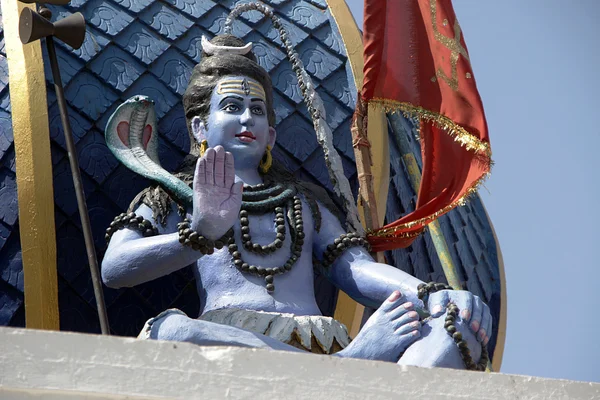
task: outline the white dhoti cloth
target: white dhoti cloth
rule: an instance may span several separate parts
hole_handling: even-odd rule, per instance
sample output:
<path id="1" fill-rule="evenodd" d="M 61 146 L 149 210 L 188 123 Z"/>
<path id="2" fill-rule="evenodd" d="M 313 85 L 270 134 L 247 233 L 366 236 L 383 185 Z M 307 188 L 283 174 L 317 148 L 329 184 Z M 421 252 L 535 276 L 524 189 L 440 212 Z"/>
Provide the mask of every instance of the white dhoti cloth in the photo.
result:
<path id="1" fill-rule="evenodd" d="M 332 354 L 346 347 L 351 342 L 345 325 L 330 317 L 322 316 L 297 316 L 293 314 L 237 309 L 221 309 L 207 312 L 197 319 L 239 328 L 273 338 L 282 342 L 307 351 L 320 354 Z M 171 314 L 177 314 L 186 315 L 182 311 L 175 309 L 170 309 L 147 321 L 138 338 L 149 339 L 151 327 L 154 322 Z"/>

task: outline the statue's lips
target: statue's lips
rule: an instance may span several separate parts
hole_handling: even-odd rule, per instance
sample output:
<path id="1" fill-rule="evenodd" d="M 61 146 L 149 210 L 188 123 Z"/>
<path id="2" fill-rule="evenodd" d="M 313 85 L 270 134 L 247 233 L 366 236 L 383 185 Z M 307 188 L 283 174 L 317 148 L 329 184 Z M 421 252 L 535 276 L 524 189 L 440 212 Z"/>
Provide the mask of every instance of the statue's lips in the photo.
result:
<path id="1" fill-rule="evenodd" d="M 256 138 L 252 133 L 248 131 L 245 131 L 241 133 L 234 136 L 244 143 L 250 143 L 255 140 L 256 140 Z"/>

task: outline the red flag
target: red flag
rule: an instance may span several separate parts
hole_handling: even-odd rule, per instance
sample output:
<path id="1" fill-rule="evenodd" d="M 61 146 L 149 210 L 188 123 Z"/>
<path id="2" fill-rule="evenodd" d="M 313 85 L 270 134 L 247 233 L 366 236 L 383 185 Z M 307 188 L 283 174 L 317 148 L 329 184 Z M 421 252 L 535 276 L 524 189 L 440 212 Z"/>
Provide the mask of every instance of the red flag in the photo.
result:
<path id="1" fill-rule="evenodd" d="M 382 106 L 388 111 L 400 111 L 406 116 L 419 119 L 423 164 L 422 178 L 415 211 L 369 234 L 368 239 L 376 251 L 408 246 L 426 225 L 463 202 L 468 195 L 476 191 L 477 186 L 490 170 L 491 156 L 486 119 L 473 75 L 466 46 L 450 0 L 365 0 L 363 36 L 364 46 L 364 82 L 361 95 L 363 102 Z"/>

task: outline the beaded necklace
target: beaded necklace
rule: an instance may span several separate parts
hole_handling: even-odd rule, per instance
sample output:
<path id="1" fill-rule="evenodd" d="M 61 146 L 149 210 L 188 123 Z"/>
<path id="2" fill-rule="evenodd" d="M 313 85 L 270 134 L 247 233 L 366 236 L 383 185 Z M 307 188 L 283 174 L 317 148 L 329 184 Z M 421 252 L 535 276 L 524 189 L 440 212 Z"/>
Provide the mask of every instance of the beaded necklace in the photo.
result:
<path id="1" fill-rule="evenodd" d="M 245 250 L 261 256 L 267 256 L 282 248 L 286 236 L 285 217 L 287 216 L 290 233 L 290 256 L 283 265 L 273 268 L 251 265 L 244 261 L 233 236 L 229 237 L 228 248 L 235 266 L 242 272 L 264 277 L 267 292 L 273 293 L 275 288 L 274 283 L 274 276 L 290 271 L 301 255 L 305 237 L 302 216 L 302 202 L 294 186 L 289 186 L 278 184 L 262 184 L 254 186 L 245 186 L 240 212 L 241 242 Z M 275 212 L 275 223 L 276 229 L 275 238 L 269 245 L 262 245 L 252 242 L 250 231 L 249 215 L 254 214 L 263 215 L 270 212 Z"/>

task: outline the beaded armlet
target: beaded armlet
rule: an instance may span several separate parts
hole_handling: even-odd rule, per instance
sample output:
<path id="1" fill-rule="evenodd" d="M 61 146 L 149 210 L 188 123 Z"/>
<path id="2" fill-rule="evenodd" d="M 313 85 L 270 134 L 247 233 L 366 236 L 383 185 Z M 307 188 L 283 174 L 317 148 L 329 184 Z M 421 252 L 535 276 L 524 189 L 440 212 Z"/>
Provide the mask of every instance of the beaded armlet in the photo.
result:
<path id="1" fill-rule="evenodd" d="M 125 228 L 134 229 L 140 231 L 144 237 L 154 236 L 158 234 L 158 230 L 151 222 L 140 215 L 139 216 L 132 212 L 128 214 L 122 213 L 114 218 L 114 219 L 106 230 L 105 239 L 107 244 L 109 243 L 114 233 L 119 230 Z"/>
<path id="2" fill-rule="evenodd" d="M 456 329 L 456 318 L 459 311 L 457 305 L 450 302 L 447 307 L 447 315 L 446 315 L 444 327 L 448 333 L 453 339 L 457 346 L 465 366 L 467 370 L 485 371 L 489 360 L 489 354 L 485 345 L 481 344 L 481 356 L 479 362 L 475 363 L 471 357 L 467 342 L 462 338 L 462 334 Z M 417 290 L 417 295 L 420 300 L 423 300 L 424 304 L 427 304 L 427 300 L 425 299 L 428 295 L 441 290 L 455 290 L 450 286 L 443 283 L 430 282 L 418 285 Z"/>
<path id="3" fill-rule="evenodd" d="M 344 233 L 334 240 L 333 244 L 329 244 L 323 254 L 323 258 L 322 263 L 323 267 L 327 267 L 331 266 L 342 253 L 349 248 L 359 246 L 363 247 L 369 252 L 371 249 L 368 241 L 355 232 L 348 233 Z"/>

